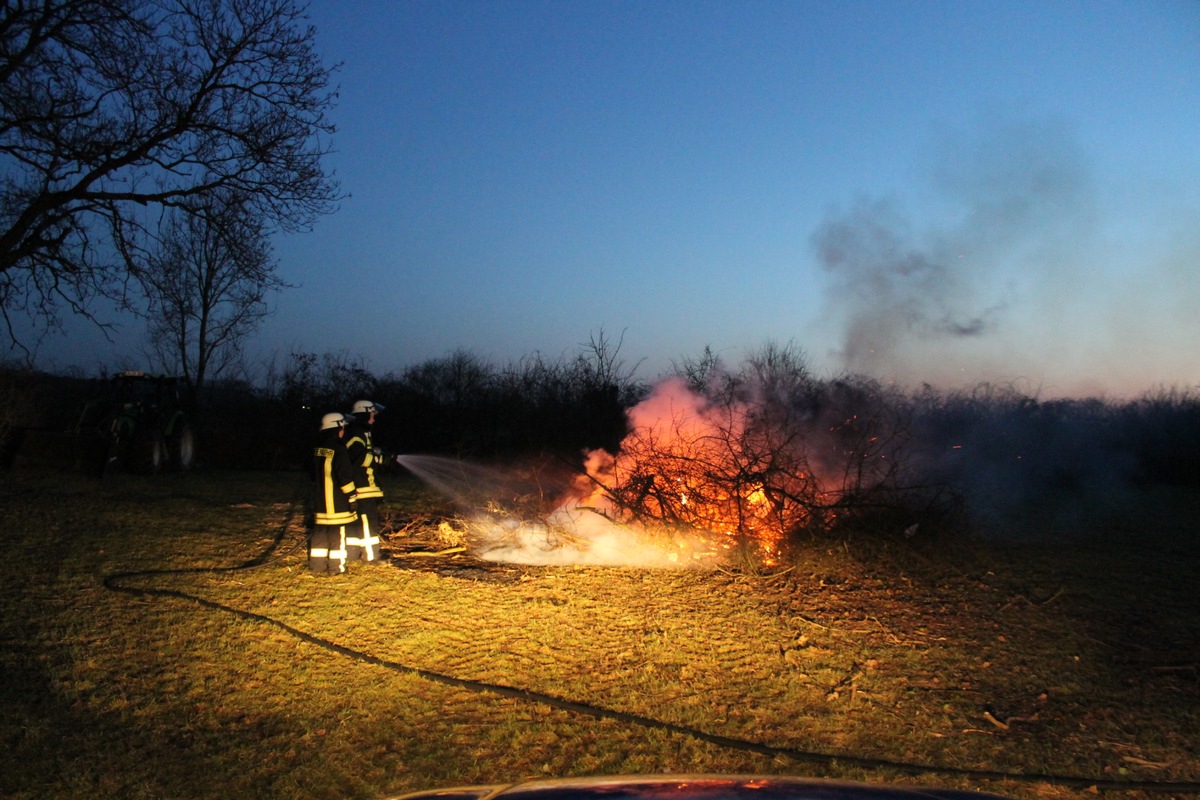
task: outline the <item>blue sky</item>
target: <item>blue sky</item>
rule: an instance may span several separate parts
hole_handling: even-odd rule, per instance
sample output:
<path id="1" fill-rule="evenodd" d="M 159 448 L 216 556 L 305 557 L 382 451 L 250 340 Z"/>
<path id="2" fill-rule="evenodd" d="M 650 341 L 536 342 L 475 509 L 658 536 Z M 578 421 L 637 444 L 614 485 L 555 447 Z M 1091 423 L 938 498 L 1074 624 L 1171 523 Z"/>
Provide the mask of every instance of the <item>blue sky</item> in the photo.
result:
<path id="1" fill-rule="evenodd" d="M 333 167 L 349 197 L 310 232 L 276 241 L 286 291 L 253 345 L 258 359 L 293 351 L 350 353 L 379 374 L 462 348 L 499 365 L 536 351 L 552 358 L 570 354 L 600 330 L 623 341 L 621 356 L 645 380 L 709 345 L 732 364 L 765 342 L 796 343 L 824 374 L 849 368 L 907 384 L 1015 381 L 1044 394 L 1134 394 L 1161 385 L 1200 386 L 1200 2 L 1174 2 L 433 2 L 313 0 L 309 11 L 328 62 L 342 62 Z"/>

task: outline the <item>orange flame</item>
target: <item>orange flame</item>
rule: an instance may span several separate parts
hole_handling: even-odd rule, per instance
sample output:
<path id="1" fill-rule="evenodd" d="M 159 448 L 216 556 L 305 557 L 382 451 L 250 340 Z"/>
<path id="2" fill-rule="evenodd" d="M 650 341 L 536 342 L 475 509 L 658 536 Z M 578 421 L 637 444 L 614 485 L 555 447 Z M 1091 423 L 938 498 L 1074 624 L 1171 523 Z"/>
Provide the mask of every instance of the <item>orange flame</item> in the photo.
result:
<path id="1" fill-rule="evenodd" d="M 806 464 L 795 463 L 786 448 L 779 448 L 760 427 L 748 403 L 713 404 L 687 389 L 681 378 L 661 383 L 647 399 L 629 412 L 630 430 L 616 455 L 598 449 L 588 454 L 583 504 L 619 520 L 649 523 L 720 535 L 732 546 L 735 540 L 751 543 L 763 554 L 777 553 L 780 540 L 790 531 L 805 525 L 813 511 L 804 501 L 816 488 Z"/>

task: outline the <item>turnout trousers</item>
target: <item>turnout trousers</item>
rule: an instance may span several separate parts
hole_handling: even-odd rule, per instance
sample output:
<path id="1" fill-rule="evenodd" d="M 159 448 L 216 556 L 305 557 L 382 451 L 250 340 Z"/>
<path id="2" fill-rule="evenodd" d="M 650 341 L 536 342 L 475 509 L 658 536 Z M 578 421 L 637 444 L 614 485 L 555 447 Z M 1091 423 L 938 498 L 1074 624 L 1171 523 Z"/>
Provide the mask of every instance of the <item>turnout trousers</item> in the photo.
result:
<path id="1" fill-rule="evenodd" d="M 360 498 L 357 503 L 359 521 L 348 526 L 349 533 L 346 539 L 346 557 L 349 562 L 377 562 L 381 560 L 381 542 L 379 522 L 379 502 L 377 498 Z"/>
<path id="2" fill-rule="evenodd" d="M 315 574 L 341 574 L 346 572 L 346 526 L 315 525 L 310 538 L 308 556 L 309 570 Z M 357 522 L 350 524 L 357 526 Z"/>

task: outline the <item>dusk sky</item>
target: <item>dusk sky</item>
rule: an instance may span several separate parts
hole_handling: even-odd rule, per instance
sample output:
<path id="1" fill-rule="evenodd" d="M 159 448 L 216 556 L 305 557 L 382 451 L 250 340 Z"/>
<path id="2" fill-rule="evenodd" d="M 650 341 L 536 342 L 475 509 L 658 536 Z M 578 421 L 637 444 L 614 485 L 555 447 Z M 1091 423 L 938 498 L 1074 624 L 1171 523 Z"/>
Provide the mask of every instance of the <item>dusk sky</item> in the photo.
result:
<path id="1" fill-rule="evenodd" d="M 251 349 L 258 360 L 293 352 L 348 352 L 379 375 L 463 348 L 498 366 L 536 351 L 551 359 L 571 356 L 596 333 L 624 339 L 620 357 L 645 381 L 709 346 L 732 365 L 767 341 L 801 347 L 821 375 L 850 370 L 911 385 L 1014 381 L 1039 394 L 1135 395 L 1158 386 L 1200 386 L 1200 2 L 1173 2 L 430 2 L 313 0 L 309 12 L 328 63 L 342 62 L 332 167 L 349 197 L 310 232 L 276 240 L 281 277 L 290 284 Z M 137 366 L 109 356 L 110 367 Z"/>

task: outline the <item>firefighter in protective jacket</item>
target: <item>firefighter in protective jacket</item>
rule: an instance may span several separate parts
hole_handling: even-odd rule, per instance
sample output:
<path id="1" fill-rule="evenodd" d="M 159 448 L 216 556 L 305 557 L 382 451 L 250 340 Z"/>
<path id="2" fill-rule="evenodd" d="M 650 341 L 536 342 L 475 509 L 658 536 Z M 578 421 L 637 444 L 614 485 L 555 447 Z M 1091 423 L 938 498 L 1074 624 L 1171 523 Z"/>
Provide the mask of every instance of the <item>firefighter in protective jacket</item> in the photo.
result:
<path id="1" fill-rule="evenodd" d="M 359 524 L 348 529 L 347 548 L 348 561 L 379 562 L 383 559 L 379 507 L 384 494 L 377 481 L 375 471 L 382 463 L 382 450 L 375 446 L 372 439 L 372 430 L 378 414 L 384 409 L 383 405 L 367 400 L 359 400 L 353 404 L 351 423 L 347 426 L 346 446 L 351 462 L 354 466 Z"/>
<path id="2" fill-rule="evenodd" d="M 344 443 L 345 427 L 349 421 L 345 415 L 336 412 L 323 415 L 314 455 L 315 496 L 314 501 L 314 526 L 309 545 L 309 565 L 311 572 L 319 574 L 340 574 L 346 572 L 347 544 L 347 531 L 357 528 L 355 472 Z"/>

